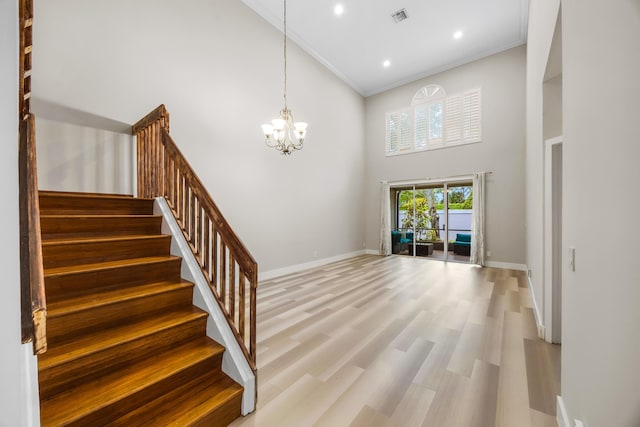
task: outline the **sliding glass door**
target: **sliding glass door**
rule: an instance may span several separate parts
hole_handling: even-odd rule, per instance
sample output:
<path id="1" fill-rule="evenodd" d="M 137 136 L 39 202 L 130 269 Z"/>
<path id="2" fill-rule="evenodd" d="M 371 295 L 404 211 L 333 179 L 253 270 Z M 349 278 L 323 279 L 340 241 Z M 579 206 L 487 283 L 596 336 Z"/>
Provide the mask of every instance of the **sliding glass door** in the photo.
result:
<path id="1" fill-rule="evenodd" d="M 403 255 L 434 258 L 435 259 L 468 262 L 469 258 L 472 213 L 471 206 L 472 198 L 471 183 L 467 182 L 455 183 L 440 182 L 428 184 L 419 184 L 391 189 L 391 198 L 396 202 L 392 206 L 392 253 Z"/>
<path id="2" fill-rule="evenodd" d="M 471 241 L 472 233 L 472 201 L 473 193 L 472 188 L 472 183 L 452 183 L 447 185 L 447 233 L 447 240 L 449 243 L 449 251 L 448 255 L 450 260 L 465 262 L 469 262 L 470 258 Z"/>

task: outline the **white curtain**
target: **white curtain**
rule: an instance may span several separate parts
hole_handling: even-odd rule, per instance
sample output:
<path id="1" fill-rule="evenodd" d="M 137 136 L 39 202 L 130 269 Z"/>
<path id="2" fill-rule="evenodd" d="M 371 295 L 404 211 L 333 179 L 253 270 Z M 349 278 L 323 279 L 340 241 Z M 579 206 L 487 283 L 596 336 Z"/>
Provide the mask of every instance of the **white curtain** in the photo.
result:
<path id="1" fill-rule="evenodd" d="M 391 208 L 390 203 L 390 187 L 388 183 L 383 181 L 381 184 L 380 195 L 381 217 L 380 238 L 380 254 L 386 256 L 390 255 L 392 252 L 391 231 L 390 218 L 390 212 Z"/>
<path id="2" fill-rule="evenodd" d="M 485 264 L 485 180 L 486 172 L 473 173 L 473 210 L 472 227 L 473 233 L 471 241 L 470 263 L 482 266 Z"/>

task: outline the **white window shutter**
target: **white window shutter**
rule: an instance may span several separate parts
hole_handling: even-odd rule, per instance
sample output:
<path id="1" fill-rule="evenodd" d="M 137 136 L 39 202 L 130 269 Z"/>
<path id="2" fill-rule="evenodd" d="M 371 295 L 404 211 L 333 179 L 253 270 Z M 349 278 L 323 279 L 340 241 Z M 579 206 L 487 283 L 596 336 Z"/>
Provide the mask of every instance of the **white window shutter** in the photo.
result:
<path id="1" fill-rule="evenodd" d="M 429 143 L 433 145 L 442 143 L 443 119 L 443 101 L 438 100 L 429 104 Z"/>
<path id="2" fill-rule="evenodd" d="M 413 139 L 410 109 L 394 112 L 386 113 L 386 154 L 389 155 L 410 151 L 413 149 L 412 137 Z"/>
<path id="3" fill-rule="evenodd" d="M 405 110 L 400 113 L 400 128 L 401 132 L 400 143 L 400 151 L 404 152 L 412 150 L 413 146 L 412 142 L 411 121 L 411 116 L 409 110 Z"/>
<path id="4" fill-rule="evenodd" d="M 392 154 L 398 152 L 399 140 L 399 113 L 394 112 L 392 113 L 386 113 L 386 154 Z"/>
<path id="5" fill-rule="evenodd" d="M 427 148 L 427 110 L 428 112 L 427 104 L 423 104 L 415 107 L 415 147 L 417 150 Z"/>
<path id="6" fill-rule="evenodd" d="M 463 115 L 464 119 L 463 128 L 463 138 L 465 142 L 477 142 L 481 140 L 481 95 L 479 89 L 463 94 Z"/>
<path id="7" fill-rule="evenodd" d="M 444 97 L 444 89 L 437 99 L 432 99 L 438 90 L 432 94 L 427 91 L 432 86 L 428 86 L 419 91 L 414 98 L 412 107 L 386 114 L 386 154 L 391 155 L 477 142 L 482 141 L 481 110 L 481 88 L 468 91 L 462 94 Z"/>
<path id="8" fill-rule="evenodd" d="M 460 96 L 452 96 L 446 99 L 445 108 L 445 118 L 444 125 L 445 143 L 459 143 L 462 139 L 462 124 L 463 120 L 462 107 L 462 100 Z"/>

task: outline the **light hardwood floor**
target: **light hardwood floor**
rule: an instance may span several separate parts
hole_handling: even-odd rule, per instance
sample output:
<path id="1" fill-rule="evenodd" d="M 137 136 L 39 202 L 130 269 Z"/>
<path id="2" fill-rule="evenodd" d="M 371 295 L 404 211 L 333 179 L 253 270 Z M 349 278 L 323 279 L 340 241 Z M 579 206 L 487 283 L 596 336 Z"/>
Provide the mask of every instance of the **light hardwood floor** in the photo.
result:
<path id="1" fill-rule="evenodd" d="M 530 295 L 523 272 L 397 256 L 386 257 L 363 256 L 260 283 L 258 295 L 258 405 L 255 413 L 235 421 L 231 426 L 430 426 L 447 427 L 488 426 L 521 427 L 555 426 L 555 396 L 559 394 L 560 348 L 538 340 Z"/>

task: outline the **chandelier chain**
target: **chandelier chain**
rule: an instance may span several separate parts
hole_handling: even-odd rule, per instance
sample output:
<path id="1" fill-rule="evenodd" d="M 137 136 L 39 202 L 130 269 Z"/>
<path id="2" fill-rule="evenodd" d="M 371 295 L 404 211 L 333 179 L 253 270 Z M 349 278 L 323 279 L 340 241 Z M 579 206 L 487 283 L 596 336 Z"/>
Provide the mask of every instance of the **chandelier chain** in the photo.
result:
<path id="1" fill-rule="evenodd" d="M 287 108 L 287 0 L 284 0 L 284 50 L 284 97 L 285 111 Z"/>

